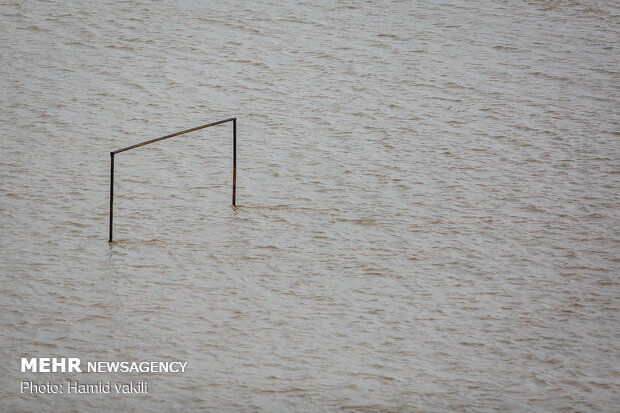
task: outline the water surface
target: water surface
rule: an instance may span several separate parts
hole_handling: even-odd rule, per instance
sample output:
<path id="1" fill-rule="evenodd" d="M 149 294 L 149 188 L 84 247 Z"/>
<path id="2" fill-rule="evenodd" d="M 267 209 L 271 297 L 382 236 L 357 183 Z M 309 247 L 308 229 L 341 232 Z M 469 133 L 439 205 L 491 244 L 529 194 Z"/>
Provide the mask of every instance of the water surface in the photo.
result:
<path id="1" fill-rule="evenodd" d="M 618 55 L 620 9 L 615 1 L 581 1 L 275 2 L 11 1 L 0 4 L 2 53 L 0 69 L 0 194 L 1 356 L 6 368 L 0 380 L 3 411 L 519 411 L 615 411 L 620 403 L 618 276 L 620 174 Z M 185 360 L 189 364 L 183 375 L 21 374 L 19 357 L 80 357 L 85 360 Z M 231 116 L 238 117 L 238 210 L 231 208 L 231 124 L 206 129 L 116 156 L 115 244 L 107 244 L 110 150 Z M 19 381 L 80 380 L 150 380 L 147 396 L 19 395 Z"/>

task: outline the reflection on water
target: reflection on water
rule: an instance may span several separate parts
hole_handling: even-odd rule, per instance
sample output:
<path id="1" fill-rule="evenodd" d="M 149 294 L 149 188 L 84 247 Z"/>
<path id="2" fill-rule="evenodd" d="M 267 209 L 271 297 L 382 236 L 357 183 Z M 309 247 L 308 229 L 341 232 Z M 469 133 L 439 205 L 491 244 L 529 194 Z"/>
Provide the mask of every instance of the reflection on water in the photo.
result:
<path id="1" fill-rule="evenodd" d="M 470 411 L 613 410 L 618 404 L 618 225 L 619 177 L 618 5 L 602 1 L 443 3 L 384 2 L 244 3 L 182 1 L 177 3 L 27 1 L 2 3 L 0 90 L 4 109 L 0 114 L 0 203 L 3 325 L 0 352 L 7 368 L 0 382 L 6 391 L 0 403 L 7 411 L 108 411 L 235 410 Z M 149 382 L 148 396 L 59 397 L 18 395 L 19 380 L 67 380 L 71 375 L 27 376 L 16 369 L 18 357 L 47 355 L 99 360 L 186 360 L 188 372 L 179 376 L 135 376 Z M 211 128 L 117 155 L 115 162 L 115 244 L 107 245 L 109 151 L 164 134 L 232 116 L 238 117 L 238 209 L 230 208 L 230 124 Z M 89 374 L 85 380 L 128 380 L 128 375 Z"/>

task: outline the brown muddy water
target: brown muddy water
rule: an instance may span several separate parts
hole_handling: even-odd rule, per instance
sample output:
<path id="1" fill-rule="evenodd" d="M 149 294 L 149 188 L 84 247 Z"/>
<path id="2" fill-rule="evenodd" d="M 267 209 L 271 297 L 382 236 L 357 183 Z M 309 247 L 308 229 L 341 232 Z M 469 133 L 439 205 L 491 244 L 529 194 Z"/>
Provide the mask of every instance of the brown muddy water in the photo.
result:
<path id="1" fill-rule="evenodd" d="M 257 2 L 31 1 L 2 1 L 0 88 L 0 259 L 2 322 L 0 333 L 2 411 L 282 411 L 617 411 L 620 401 L 620 326 L 619 303 L 620 94 L 619 79 L 620 7 L 616 1 L 376 1 Z M 186 360 L 184 374 L 21 373 L 20 357 L 78 357 L 85 361 Z M 238 117 L 238 210 L 231 208 L 231 125 L 213 127 L 116 156 L 115 243 L 108 245 L 109 152 L 134 143 L 231 116 Z M 21 394 L 20 381 L 45 383 L 147 380 L 148 394 Z"/>

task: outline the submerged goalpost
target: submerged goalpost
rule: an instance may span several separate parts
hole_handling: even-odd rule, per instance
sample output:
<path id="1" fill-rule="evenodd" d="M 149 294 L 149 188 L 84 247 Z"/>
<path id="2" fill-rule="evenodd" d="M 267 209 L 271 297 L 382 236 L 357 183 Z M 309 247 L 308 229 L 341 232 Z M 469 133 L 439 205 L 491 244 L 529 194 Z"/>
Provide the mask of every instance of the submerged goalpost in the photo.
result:
<path id="1" fill-rule="evenodd" d="M 218 125 L 229 122 L 232 122 L 233 126 L 233 160 L 232 183 L 232 206 L 236 208 L 236 118 L 229 118 L 223 120 L 203 125 L 178 132 L 143 142 L 120 149 L 110 152 L 111 161 L 110 166 L 110 194 L 109 217 L 109 242 L 113 242 L 113 212 L 114 178 L 114 156 L 119 153 L 132 149 L 173 137 L 195 131 L 205 128 Z"/>

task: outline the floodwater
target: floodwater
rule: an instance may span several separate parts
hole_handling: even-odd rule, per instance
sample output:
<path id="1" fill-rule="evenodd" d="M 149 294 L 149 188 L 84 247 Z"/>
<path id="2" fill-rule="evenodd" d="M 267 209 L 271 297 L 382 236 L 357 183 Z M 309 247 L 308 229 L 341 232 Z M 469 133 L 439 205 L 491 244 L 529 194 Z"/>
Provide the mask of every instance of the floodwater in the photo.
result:
<path id="1" fill-rule="evenodd" d="M 81 1 L 53 2 L 28 0 L 2 2 L 0 86 L 0 257 L 2 325 L 0 331 L 1 411 L 404 411 L 616 411 L 620 403 L 620 218 L 620 88 L 619 83 L 620 7 L 616 1 L 426 1 L 207 2 Z M 20 357 L 78 357 L 85 361 L 187 361 L 184 374 L 21 373 Z M 108 245 L 109 151 L 233 115 L 238 118 L 238 209 L 231 208 L 231 124 L 209 128 L 116 155 L 114 243 Z M 134 379 L 149 381 L 148 394 L 20 394 L 20 382 L 119 381 Z"/>

